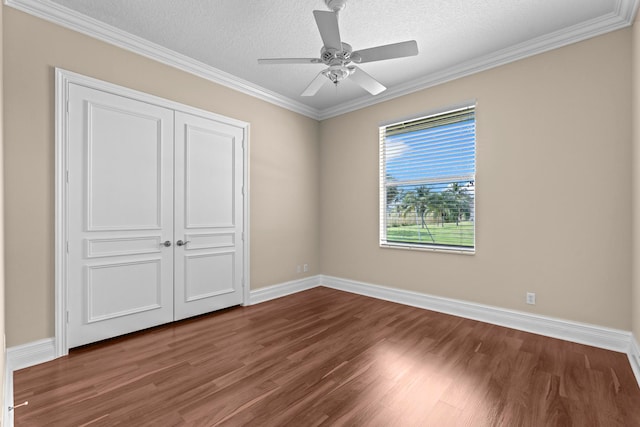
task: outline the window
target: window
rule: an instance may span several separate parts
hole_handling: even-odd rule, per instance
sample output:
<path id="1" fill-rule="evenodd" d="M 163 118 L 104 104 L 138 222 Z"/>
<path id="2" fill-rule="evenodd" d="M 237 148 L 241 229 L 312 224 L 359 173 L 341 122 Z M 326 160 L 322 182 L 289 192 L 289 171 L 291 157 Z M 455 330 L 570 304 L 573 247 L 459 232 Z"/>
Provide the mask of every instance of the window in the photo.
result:
<path id="1" fill-rule="evenodd" d="M 380 245 L 385 246 L 452 250 L 474 252 L 475 245 L 475 105 L 439 114 L 380 127 Z"/>

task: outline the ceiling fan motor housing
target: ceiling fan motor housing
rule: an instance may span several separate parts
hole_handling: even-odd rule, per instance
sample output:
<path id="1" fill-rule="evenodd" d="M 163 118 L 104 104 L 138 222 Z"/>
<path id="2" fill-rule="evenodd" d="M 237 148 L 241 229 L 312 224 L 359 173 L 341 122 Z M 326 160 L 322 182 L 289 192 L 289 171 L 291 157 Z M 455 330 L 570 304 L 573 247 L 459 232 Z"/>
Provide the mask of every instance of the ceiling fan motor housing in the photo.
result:
<path id="1" fill-rule="evenodd" d="M 336 55 L 336 51 L 334 50 L 328 50 L 324 47 L 321 51 L 321 56 L 322 62 L 329 64 L 335 57 Z"/>
<path id="2" fill-rule="evenodd" d="M 352 61 L 352 48 L 349 44 L 342 42 L 342 50 L 340 51 L 334 49 L 323 47 L 321 50 L 321 54 L 320 56 L 323 62 L 328 65 L 339 65 L 337 64 L 345 65 Z"/>

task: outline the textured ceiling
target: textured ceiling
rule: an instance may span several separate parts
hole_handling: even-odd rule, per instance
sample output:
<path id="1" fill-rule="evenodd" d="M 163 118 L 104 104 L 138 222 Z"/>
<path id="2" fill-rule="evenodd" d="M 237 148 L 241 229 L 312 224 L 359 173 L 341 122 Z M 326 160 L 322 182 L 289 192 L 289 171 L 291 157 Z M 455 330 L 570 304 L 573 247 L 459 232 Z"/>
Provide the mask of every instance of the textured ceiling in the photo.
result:
<path id="1" fill-rule="evenodd" d="M 362 64 L 361 68 L 389 88 L 387 93 L 419 86 L 420 82 L 435 80 L 440 76 L 468 73 L 477 64 L 487 64 L 486 58 L 499 58 L 512 51 L 524 56 L 613 29 L 603 24 L 635 13 L 638 0 L 349 0 L 346 9 L 339 14 L 342 40 L 352 45 L 354 50 L 413 39 L 417 40 L 420 54 L 414 57 Z M 184 55 L 321 112 L 340 107 L 358 100 L 369 103 L 374 97 L 348 80 L 335 87 L 328 82 L 316 96 L 308 98 L 298 96 L 322 68 L 322 64 L 296 65 L 258 65 L 256 59 L 266 57 L 318 57 L 322 43 L 312 14 L 312 10 L 327 10 L 323 0 L 281 0 L 276 2 L 260 0 L 53 0 L 54 2 L 139 37 Z M 581 31 L 596 26 L 598 32 Z"/>

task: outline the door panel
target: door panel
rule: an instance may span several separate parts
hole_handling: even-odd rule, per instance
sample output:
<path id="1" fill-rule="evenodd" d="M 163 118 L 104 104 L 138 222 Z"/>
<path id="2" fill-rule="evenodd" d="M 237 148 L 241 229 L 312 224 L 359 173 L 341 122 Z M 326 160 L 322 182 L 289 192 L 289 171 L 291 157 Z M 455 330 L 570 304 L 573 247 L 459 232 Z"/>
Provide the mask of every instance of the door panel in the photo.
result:
<path id="1" fill-rule="evenodd" d="M 233 288 L 234 278 L 234 252 L 228 252 L 224 253 L 212 253 L 196 255 L 185 255 L 185 275 L 184 279 L 185 287 L 185 301 L 190 302 L 233 292 L 236 290 Z"/>
<path id="2" fill-rule="evenodd" d="M 176 320 L 239 304 L 242 300 L 242 264 L 243 244 L 242 240 L 243 188 L 243 130 L 220 122 L 176 111 L 175 120 L 175 239 L 187 241 L 187 245 L 175 247 L 175 316 Z"/>
<path id="3" fill-rule="evenodd" d="M 68 252 L 68 305 L 69 311 L 68 338 L 69 348 L 173 321 L 173 247 L 164 247 L 161 242 L 173 240 L 173 111 L 71 83 L 69 87 L 68 188 L 69 247 Z"/>
<path id="4" fill-rule="evenodd" d="M 99 264 L 87 266 L 87 322 L 91 323 L 136 313 L 157 309 L 161 307 L 161 269 L 159 260 L 148 260 L 136 262 Z M 121 297 L 126 294 L 126 298 Z"/>
<path id="5" fill-rule="evenodd" d="M 184 149 L 185 159 L 184 164 L 186 220 L 184 226 L 188 228 L 202 228 L 233 227 L 234 223 L 234 156 L 235 140 L 233 136 L 220 133 L 214 129 L 204 129 L 186 124 L 184 128 Z"/>
<path id="6" fill-rule="evenodd" d="M 87 123 L 88 127 L 87 154 L 87 195 L 88 231 L 136 229 L 159 229 L 161 216 L 162 166 L 161 162 L 163 138 L 158 138 L 162 123 L 162 118 L 138 112 L 87 101 Z"/>
<path id="7" fill-rule="evenodd" d="M 141 254 L 159 254 L 161 251 L 161 240 L 159 236 L 152 236 L 148 237 L 126 237 L 106 239 L 86 239 L 86 257 L 91 258 Z"/>

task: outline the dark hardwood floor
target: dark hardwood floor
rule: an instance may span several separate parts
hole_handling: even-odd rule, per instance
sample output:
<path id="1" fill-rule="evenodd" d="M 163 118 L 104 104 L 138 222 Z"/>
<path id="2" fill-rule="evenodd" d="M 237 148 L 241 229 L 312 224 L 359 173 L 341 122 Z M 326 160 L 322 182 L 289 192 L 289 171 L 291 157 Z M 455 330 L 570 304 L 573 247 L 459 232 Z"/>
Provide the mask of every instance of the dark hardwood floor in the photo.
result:
<path id="1" fill-rule="evenodd" d="M 640 426 L 640 392 L 625 354 L 599 349 L 329 289 L 318 288 L 254 306 L 234 308 L 78 349 L 66 357 L 13 373 L 15 402 L 29 401 L 29 405 L 15 410 L 15 426 L 243 426 L 314 426 L 319 425 L 390 426 Z"/>

